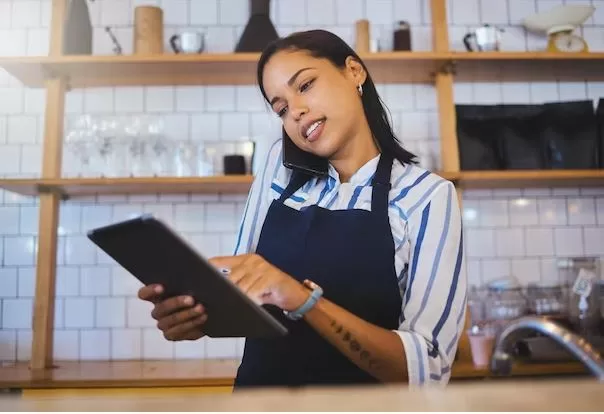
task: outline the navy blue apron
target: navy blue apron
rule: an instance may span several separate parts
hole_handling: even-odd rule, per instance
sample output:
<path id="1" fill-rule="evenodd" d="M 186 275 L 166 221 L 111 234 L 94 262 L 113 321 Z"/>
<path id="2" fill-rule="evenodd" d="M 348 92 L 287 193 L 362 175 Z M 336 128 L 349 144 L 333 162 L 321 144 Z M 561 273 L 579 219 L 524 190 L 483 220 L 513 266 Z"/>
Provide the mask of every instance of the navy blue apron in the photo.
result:
<path id="1" fill-rule="evenodd" d="M 269 262 L 298 280 L 310 279 L 323 288 L 325 298 L 367 321 L 389 330 L 398 328 L 401 309 L 401 298 L 394 262 L 395 248 L 388 216 L 388 199 L 393 158 L 381 155 L 372 183 L 371 211 L 354 209 L 332 211 L 315 205 L 299 210 L 286 206 L 284 202 L 308 181 L 309 177 L 295 172 L 280 198 L 271 202 L 260 236 L 257 253 Z M 288 386 L 362 384 L 378 383 L 376 379 L 359 368 L 303 320 L 292 321 L 285 317 L 280 309 L 268 305 L 264 307 L 289 329 L 289 335 L 276 339 L 246 339 L 243 358 L 235 380 L 235 388 L 257 386 Z"/>

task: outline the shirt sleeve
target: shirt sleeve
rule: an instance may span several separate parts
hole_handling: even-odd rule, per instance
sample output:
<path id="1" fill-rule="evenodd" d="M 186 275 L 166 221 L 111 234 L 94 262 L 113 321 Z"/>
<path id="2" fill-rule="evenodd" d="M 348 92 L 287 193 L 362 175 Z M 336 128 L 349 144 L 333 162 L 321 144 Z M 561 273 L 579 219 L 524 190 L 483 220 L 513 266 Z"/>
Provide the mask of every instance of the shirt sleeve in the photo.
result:
<path id="1" fill-rule="evenodd" d="M 397 331 L 403 343 L 407 360 L 410 385 L 443 384 L 448 383 L 459 340 L 463 330 L 466 308 L 467 283 L 464 263 L 462 221 L 454 185 L 446 180 L 434 190 L 434 191 L 421 207 L 416 209 L 408 219 L 409 253 L 405 260 L 408 264 L 405 288 L 403 294 L 401 324 Z"/>
<path id="2" fill-rule="evenodd" d="M 281 138 L 273 143 L 268 152 L 262 169 L 258 171 L 250 190 L 244 210 L 236 240 L 234 255 L 255 253 L 261 231 L 271 200 L 271 184 L 279 172 L 282 161 L 282 151 Z"/>

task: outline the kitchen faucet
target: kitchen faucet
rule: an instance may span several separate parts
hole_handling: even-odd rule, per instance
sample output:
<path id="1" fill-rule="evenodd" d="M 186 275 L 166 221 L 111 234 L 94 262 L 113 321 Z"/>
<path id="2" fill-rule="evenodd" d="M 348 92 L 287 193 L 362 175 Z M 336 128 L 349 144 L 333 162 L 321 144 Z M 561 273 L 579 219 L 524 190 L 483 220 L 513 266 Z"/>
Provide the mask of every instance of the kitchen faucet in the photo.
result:
<path id="1" fill-rule="evenodd" d="M 495 343 L 491 360 L 491 371 L 497 375 L 510 375 L 513 361 L 512 352 L 512 348 L 518 340 L 530 332 L 535 331 L 542 333 L 555 341 L 571 353 L 585 365 L 600 382 L 604 382 L 604 361 L 597 351 L 594 350 L 590 343 L 580 336 L 563 327 L 559 324 L 547 319 L 534 316 L 526 316 L 514 320 L 509 323 L 498 336 Z"/>

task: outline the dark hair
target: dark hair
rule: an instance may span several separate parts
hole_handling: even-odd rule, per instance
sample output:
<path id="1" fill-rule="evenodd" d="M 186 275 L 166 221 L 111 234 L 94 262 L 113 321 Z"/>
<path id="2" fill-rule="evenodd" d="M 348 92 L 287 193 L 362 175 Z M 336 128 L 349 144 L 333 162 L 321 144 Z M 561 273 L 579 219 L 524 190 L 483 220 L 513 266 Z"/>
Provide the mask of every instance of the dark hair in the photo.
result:
<path id="1" fill-rule="evenodd" d="M 328 31 L 322 30 L 310 30 L 294 33 L 286 37 L 277 39 L 270 43 L 263 51 L 260 57 L 257 68 L 257 80 L 263 96 L 268 103 L 268 99 L 263 84 L 263 70 L 269 59 L 277 52 L 283 50 L 301 50 L 309 52 L 314 57 L 327 59 L 340 68 L 344 68 L 347 57 L 351 56 L 361 64 L 367 73 L 367 77 L 363 86 L 362 103 L 369 126 L 382 152 L 389 153 L 403 164 L 416 163 L 416 156 L 403 148 L 393 132 L 383 103 L 379 96 L 374 83 L 365 64 L 352 48 L 338 36 Z"/>

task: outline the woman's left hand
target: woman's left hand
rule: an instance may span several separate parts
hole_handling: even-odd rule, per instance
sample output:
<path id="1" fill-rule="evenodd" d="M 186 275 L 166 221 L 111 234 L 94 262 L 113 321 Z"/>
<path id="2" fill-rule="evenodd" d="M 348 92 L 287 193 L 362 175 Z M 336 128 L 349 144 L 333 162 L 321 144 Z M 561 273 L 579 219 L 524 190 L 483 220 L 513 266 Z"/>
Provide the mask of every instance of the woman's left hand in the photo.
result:
<path id="1" fill-rule="evenodd" d="M 258 304 L 271 304 L 287 311 L 295 310 L 308 299 L 309 293 L 302 284 L 289 275 L 283 272 L 255 253 L 235 256 L 216 257 L 209 260 L 211 264 L 220 269 L 228 269 L 230 273 L 226 276 L 254 301 Z"/>

